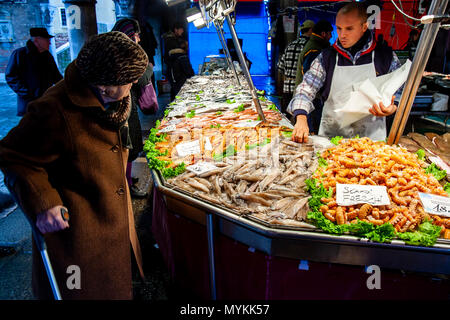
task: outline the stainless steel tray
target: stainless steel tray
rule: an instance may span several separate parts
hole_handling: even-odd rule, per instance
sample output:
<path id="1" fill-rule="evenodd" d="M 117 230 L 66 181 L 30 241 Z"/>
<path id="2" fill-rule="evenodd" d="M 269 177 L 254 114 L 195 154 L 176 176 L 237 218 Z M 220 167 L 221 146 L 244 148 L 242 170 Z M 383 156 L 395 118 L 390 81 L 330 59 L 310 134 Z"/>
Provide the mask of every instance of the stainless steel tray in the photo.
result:
<path id="1" fill-rule="evenodd" d="M 384 268 L 441 274 L 450 274 L 450 240 L 438 239 L 435 245 L 431 247 L 426 247 L 407 245 L 402 240 L 394 240 L 390 243 L 378 243 L 350 235 L 334 235 L 325 233 L 318 229 L 273 225 L 251 216 L 240 216 L 226 208 L 208 202 L 176 187 L 170 187 L 166 184 L 158 171 L 151 170 L 155 187 L 165 195 L 167 204 L 181 201 L 187 208 L 176 214 L 204 223 L 206 214 L 214 214 L 214 228 L 223 234 L 269 255 L 274 256 L 321 262 L 366 266 L 371 265 L 377 265 Z"/>

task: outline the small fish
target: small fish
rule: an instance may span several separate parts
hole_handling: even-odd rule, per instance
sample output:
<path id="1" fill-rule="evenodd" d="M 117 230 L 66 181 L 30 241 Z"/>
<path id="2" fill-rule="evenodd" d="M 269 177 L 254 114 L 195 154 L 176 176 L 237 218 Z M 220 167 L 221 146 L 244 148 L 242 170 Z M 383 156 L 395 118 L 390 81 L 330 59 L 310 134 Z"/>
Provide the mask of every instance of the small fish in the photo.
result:
<path id="1" fill-rule="evenodd" d="M 256 202 L 262 204 L 267 207 L 270 207 L 272 203 L 269 201 L 257 196 L 253 194 L 237 194 L 236 197 L 239 198 L 252 202 Z"/>
<path id="2" fill-rule="evenodd" d="M 186 183 L 190 186 L 198 190 L 202 191 L 206 193 L 209 193 L 209 189 L 204 185 L 198 182 L 198 181 L 191 178 L 190 178 L 186 180 Z"/>

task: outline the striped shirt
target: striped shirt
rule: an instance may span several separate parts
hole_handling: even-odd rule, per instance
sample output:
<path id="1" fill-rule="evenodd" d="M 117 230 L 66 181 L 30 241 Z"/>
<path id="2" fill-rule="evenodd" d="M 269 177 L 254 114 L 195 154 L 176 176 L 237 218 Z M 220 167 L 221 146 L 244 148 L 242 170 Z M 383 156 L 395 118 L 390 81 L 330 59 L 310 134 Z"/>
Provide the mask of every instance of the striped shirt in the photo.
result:
<path id="1" fill-rule="evenodd" d="M 279 71 L 284 77 L 283 92 L 286 93 L 293 93 L 295 90 L 295 81 L 297 69 L 298 58 L 306 43 L 310 38 L 302 35 L 300 38 L 291 42 L 286 48 L 282 56 L 279 61 L 277 66 Z"/>

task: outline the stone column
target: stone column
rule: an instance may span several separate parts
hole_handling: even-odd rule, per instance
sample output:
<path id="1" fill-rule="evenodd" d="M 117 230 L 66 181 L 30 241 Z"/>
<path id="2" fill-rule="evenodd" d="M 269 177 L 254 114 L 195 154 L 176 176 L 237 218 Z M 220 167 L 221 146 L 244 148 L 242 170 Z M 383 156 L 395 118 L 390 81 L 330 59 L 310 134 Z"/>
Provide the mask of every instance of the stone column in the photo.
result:
<path id="1" fill-rule="evenodd" d="M 97 0 L 63 0 L 64 5 L 65 3 L 67 21 L 69 38 L 71 59 L 74 60 L 77 56 L 82 46 L 89 37 L 97 34 L 97 24 L 95 6 Z"/>

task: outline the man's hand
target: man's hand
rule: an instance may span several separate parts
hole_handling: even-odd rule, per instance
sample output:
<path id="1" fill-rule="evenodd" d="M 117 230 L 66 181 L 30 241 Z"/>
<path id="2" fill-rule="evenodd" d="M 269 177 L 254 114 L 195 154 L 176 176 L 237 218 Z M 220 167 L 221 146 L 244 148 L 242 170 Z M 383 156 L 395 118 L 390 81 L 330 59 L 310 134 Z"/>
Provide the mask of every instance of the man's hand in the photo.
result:
<path id="1" fill-rule="evenodd" d="M 374 104 L 373 104 L 372 108 L 369 109 L 369 111 L 372 115 L 377 116 L 388 116 L 396 112 L 397 108 L 397 107 L 394 103 L 395 96 L 392 96 L 391 105 L 385 107 L 381 101 L 379 104 L 380 105 Z"/>
<path id="2" fill-rule="evenodd" d="M 298 115 L 296 119 L 296 123 L 293 131 L 292 140 L 299 143 L 306 143 L 308 142 L 309 128 L 306 115 Z"/>
<path id="3" fill-rule="evenodd" d="M 53 232 L 65 229 L 69 227 L 68 222 L 64 220 L 61 213 L 61 209 L 64 208 L 63 206 L 56 206 L 46 211 L 42 212 L 37 215 L 36 225 L 41 233 L 44 234 L 49 232 Z"/>

